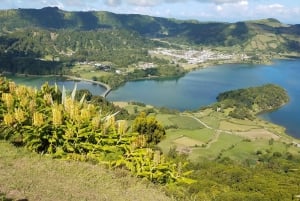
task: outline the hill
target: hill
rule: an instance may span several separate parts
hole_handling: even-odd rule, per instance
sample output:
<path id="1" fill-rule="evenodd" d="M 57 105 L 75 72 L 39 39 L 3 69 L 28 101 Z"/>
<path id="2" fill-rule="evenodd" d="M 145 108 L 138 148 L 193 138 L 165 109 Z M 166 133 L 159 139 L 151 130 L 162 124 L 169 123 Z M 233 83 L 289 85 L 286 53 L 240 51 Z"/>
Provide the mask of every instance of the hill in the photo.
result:
<path id="1" fill-rule="evenodd" d="M 111 72 L 118 70 L 119 74 L 111 73 L 93 75 L 93 79 L 105 82 L 113 86 L 118 86 L 127 80 L 152 76 L 181 76 L 184 72 L 184 66 L 188 66 L 186 59 L 177 60 L 164 55 L 150 54 L 159 48 L 170 50 L 174 49 L 187 51 L 191 48 L 198 50 L 207 49 L 217 51 L 219 55 L 227 54 L 231 55 L 238 54 L 239 56 L 226 62 L 266 62 L 275 57 L 290 56 L 299 56 L 300 42 L 299 38 L 300 32 L 300 26 L 283 24 L 275 19 L 269 19 L 231 23 L 188 21 L 132 14 L 117 14 L 103 11 L 71 12 L 61 10 L 55 7 L 47 7 L 42 9 L 16 9 L 0 11 L 0 51 L 1 71 L 26 74 L 65 74 L 80 75 L 84 73 L 73 70 L 79 62 L 87 62 L 91 68 L 95 64 L 108 65 Z M 191 68 L 203 65 L 198 63 Z"/>
<path id="2" fill-rule="evenodd" d="M 93 200 L 106 201 L 140 200 L 141 196 L 145 200 L 159 200 L 163 201 L 170 200 L 159 188 L 159 187 L 132 177 L 124 170 L 112 171 L 100 166 L 82 162 L 57 160 L 53 159 L 29 152 L 23 148 L 17 148 L 6 142 L 0 141 L 1 162 L 0 167 L 1 171 L 0 182 L 0 200 L 8 201 L 9 200 L 55 200 L 59 201 L 76 200 Z"/>
<path id="3" fill-rule="evenodd" d="M 38 90 L 16 85 L 12 82 L 1 79 L 0 122 L 0 170 L 5 174 L 0 174 L 0 198 L 6 200 L 41 200 L 124 200 L 124 194 L 128 200 L 140 200 L 142 195 L 144 200 L 170 200 L 159 188 L 162 183 L 164 192 L 178 200 L 290 200 L 299 196 L 299 141 L 286 135 L 283 128 L 259 119 L 250 120 L 246 119 L 242 120 L 228 116 L 228 111 L 218 111 L 210 107 L 198 111 L 181 113 L 164 108 L 158 109 L 139 103 L 123 104 L 130 114 L 137 117 L 133 122 L 128 119 L 115 122 L 113 115 L 102 116 L 103 100 L 87 102 L 81 97 L 78 103 L 74 90 L 70 97 L 56 88 L 46 84 Z M 261 87 L 244 89 L 222 93 L 219 97 L 221 103 L 234 97 L 240 105 L 246 103 L 245 107 L 254 109 L 246 104 L 254 97 L 258 97 L 257 104 L 259 110 L 270 109 L 286 102 L 286 95 L 281 88 L 271 85 L 266 85 Z M 148 147 L 148 140 L 157 137 L 162 127 L 155 119 L 161 121 L 166 130 L 166 138 L 152 148 Z M 155 185 L 132 178 L 129 173 L 134 176 L 151 180 Z M 279 99 L 269 105 L 265 103 L 272 101 L 271 95 Z M 143 131 L 133 132 L 134 128 L 140 127 Z M 115 171 L 103 168 L 104 163 Z M 266 93 L 266 100 L 261 98 L 261 93 Z M 40 154 L 30 153 L 20 146 Z M 18 147 L 14 147 L 3 140 L 7 140 Z M 126 126 L 132 124 L 132 129 Z M 179 175 L 190 177 L 185 178 Z"/>
<path id="4" fill-rule="evenodd" d="M 295 38 L 300 35 L 300 25 L 288 25 L 284 24 L 273 18 L 261 20 L 231 23 L 205 22 L 180 20 L 133 14 L 115 14 L 110 12 L 100 11 L 76 12 L 69 12 L 61 10 L 55 7 L 47 7 L 42 9 L 28 9 L 6 10 L 0 12 L 0 23 L 3 31 L 12 31 L 17 29 L 29 27 L 33 28 L 52 29 L 94 30 L 101 29 L 115 29 L 133 31 L 143 36 L 154 38 L 166 38 L 176 40 L 180 40 L 200 45 L 222 45 L 226 46 L 237 45 L 246 45 L 252 41 L 257 41 L 261 35 L 267 35 L 268 39 L 261 42 L 272 43 L 280 44 L 288 49 L 293 49 L 297 46 L 299 51 L 299 40 Z M 275 45 L 267 45 L 270 49 L 275 49 Z M 281 40 L 276 43 L 276 38 Z M 297 44 L 289 44 L 293 42 Z"/>
<path id="5" fill-rule="evenodd" d="M 287 93 L 284 89 L 279 86 L 272 84 L 269 84 L 258 87 L 253 87 L 249 88 L 230 91 L 219 94 L 217 98 L 218 102 L 215 107 L 219 107 L 220 110 L 229 109 L 227 108 L 234 109 L 228 114 L 235 118 L 242 119 L 246 118 L 253 119 L 253 115 L 264 112 L 278 109 L 289 101 L 289 98 Z"/>

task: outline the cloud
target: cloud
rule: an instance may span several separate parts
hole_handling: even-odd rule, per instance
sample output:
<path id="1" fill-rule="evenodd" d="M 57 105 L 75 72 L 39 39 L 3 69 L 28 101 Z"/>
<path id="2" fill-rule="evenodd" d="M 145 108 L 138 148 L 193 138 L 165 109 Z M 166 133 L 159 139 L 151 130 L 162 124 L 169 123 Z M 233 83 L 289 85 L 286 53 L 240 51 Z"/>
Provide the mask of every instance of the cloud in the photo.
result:
<path id="1" fill-rule="evenodd" d="M 121 5 L 122 1 L 123 0 L 105 0 L 104 2 L 106 5 L 115 7 L 116 6 Z"/>
<path id="2" fill-rule="evenodd" d="M 134 6 L 149 7 L 156 6 L 160 4 L 175 3 L 181 3 L 190 2 L 195 1 L 193 2 L 208 3 L 216 4 L 221 5 L 219 4 L 237 3 L 244 2 L 248 3 L 248 1 L 246 0 L 105 0 L 105 4 L 111 6 L 118 6 L 124 3 L 125 4 L 131 5 Z"/>
<path id="3" fill-rule="evenodd" d="M 218 4 L 223 4 L 234 3 L 238 3 L 246 1 L 244 0 L 196 0 L 199 2 L 211 3 Z"/>
<path id="4" fill-rule="evenodd" d="M 14 7 L 34 7 L 57 6 L 57 7 L 70 9 L 71 8 L 83 9 L 97 5 L 98 7 L 102 4 L 112 7 L 117 7 L 123 5 L 133 6 L 146 7 L 152 7 L 157 6 L 163 4 L 188 3 L 189 2 L 210 3 L 219 5 L 231 3 L 247 2 L 250 0 L 19 0 L 15 1 L 7 0 L 0 0 L 0 4 L 7 5 L 14 5 Z"/>
<path id="5" fill-rule="evenodd" d="M 263 13 L 276 14 L 282 14 L 286 13 L 287 14 L 291 11 L 283 5 L 279 4 L 270 4 L 268 5 L 259 5 L 256 10 L 258 11 L 256 12 Z"/>

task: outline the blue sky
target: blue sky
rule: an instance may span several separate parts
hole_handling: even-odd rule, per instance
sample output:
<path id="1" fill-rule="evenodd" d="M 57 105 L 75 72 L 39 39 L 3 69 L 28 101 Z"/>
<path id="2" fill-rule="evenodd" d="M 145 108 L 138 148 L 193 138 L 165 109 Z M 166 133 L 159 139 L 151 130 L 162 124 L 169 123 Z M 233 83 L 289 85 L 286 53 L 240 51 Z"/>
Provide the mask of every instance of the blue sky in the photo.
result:
<path id="1" fill-rule="evenodd" d="M 284 23 L 291 24 L 300 24 L 300 0 L 0 0 L 0 9 L 21 8 L 40 8 L 48 6 L 56 6 L 63 10 L 74 11 L 103 10 L 118 13 L 124 13 L 129 14 L 134 13 L 154 16 L 167 17 L 181 19 L 195 19 L 201 21 L 213 21 L 232 22 L 257 19 L 270 18 L 275 18 Z"/>

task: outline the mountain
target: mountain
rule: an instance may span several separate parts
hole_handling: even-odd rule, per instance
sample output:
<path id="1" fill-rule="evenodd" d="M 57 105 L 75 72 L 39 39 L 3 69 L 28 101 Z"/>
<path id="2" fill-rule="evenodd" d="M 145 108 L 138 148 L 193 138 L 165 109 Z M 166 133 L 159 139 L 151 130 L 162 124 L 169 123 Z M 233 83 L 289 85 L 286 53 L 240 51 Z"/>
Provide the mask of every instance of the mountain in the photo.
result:
<path id="1" fill-rule="evenodd" d="M 110 12 L 100 11 L 76 12 L 69 12 L 61 10 L 56 7 L 48 7 L 40 9 L 26 9 L 8 10 L 0 11 L 0 25 L 3 31 L 12 31 L 17 29 L 30 27 L 46 29 L 65 29 L 84 30 L 111 29 L 123 29 L 136 32 L 143 36 L 152 38 L 156 37 L 161 38 L 181 39 L 183 41 L 203 45 L 223 45 L 227 46 L 261 40 L 261 42 L 270 43 L 275 43 L 270 46 L 275 48 L 276 40 L 280 40 L 286 44 L 293 41 L 299 44 L 299 40 L 296 38 L 300 36 L 300 25 L 285 25 L 275 19 L 270 19 L 232 23 L 227 23 L 190 21 L 172 19 L 133 14 L 115 14 Z M 264 39 L 259 38 L 262 35 L 266 35 Z"/>
<path id="2" fill-rule="evenodd" d="M 210 22 L 201 22 L 194 20 L 180 20 L 133 14 L 118 14 L 102 11 L 74 12 L 64 11 L 53 6 L 40 9 L 13 9 L 0 11 L 0 58 L 2 65 L 2 70 L 10 70 L 15 68 L 24 73 L 37 72 L 44 66 L 49 69 L 46 73 L 53 73 L 62 68 L 59 64 L 53 69 L 53 61 L 66 63 L 76 61 L 110 61 L 118 67 L 124 67 L 142 62 L 153 62 L 147 50 L 159 47 L 177 47 L 183 44 L 188 46 L 218 48 L 226 51 L 247 53 L 253 57 L 258 54 L 274 56 L 280 54 L 300 55 L 300 25 L 290 25 L 284 24 L 275 19 L 267 19 L 232 23 Z M 32 65 L 31 70 L 28 72 L 28 64 Z M 46 60 L 53 60 L 50 64 Z M 166 62 L 159 60 L 160 64 Z M 42 59 L 37 62 L 36 58 Z"/>

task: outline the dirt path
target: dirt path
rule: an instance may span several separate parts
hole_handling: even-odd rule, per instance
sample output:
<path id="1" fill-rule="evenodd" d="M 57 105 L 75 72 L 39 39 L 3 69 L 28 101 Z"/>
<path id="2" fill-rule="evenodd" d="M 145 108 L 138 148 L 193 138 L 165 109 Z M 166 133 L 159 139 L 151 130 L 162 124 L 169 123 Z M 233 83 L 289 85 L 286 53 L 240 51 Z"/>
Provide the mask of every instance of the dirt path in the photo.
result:
<path id="1" fill-rule="evenodd" d="M 217 142 L 221 133 L 221 132 L 229 134 L 235 134 L 232 132 L 218 129 L 212 128 L 214 127 L 209 126 L 205 123 L 193 115 L 189 114 L 179 114 L 182 116 L 186 116 L 192 118 L 197 121 L 205 127 L 205 128 L 210 129 L 215 131 L 215 134 L 211 140 L 209 141 L 205 147 L 207 149 L 209 149 L 213 143 Z"/>
<path id="2" fill-rule="evenodd" d="M 216 130 L 215 134 L 212 139 L 211 142 L 210 140 L 208 144 L 207 142 L 207 146 L 204 148 L 209 149 L 210 148 L 212 144 L 218 141 L 220 135 L 220 131 Z"/>
<path id="3" fill-rule="evenodd" d="M 215 130 L 215 129 L 209 126 L 205 123 L 196 117 L 190 114 L 181 114 L 179 115 L 189 117 L 194 119 L 204 126 L 206 128 L 210 129 Z"/>

